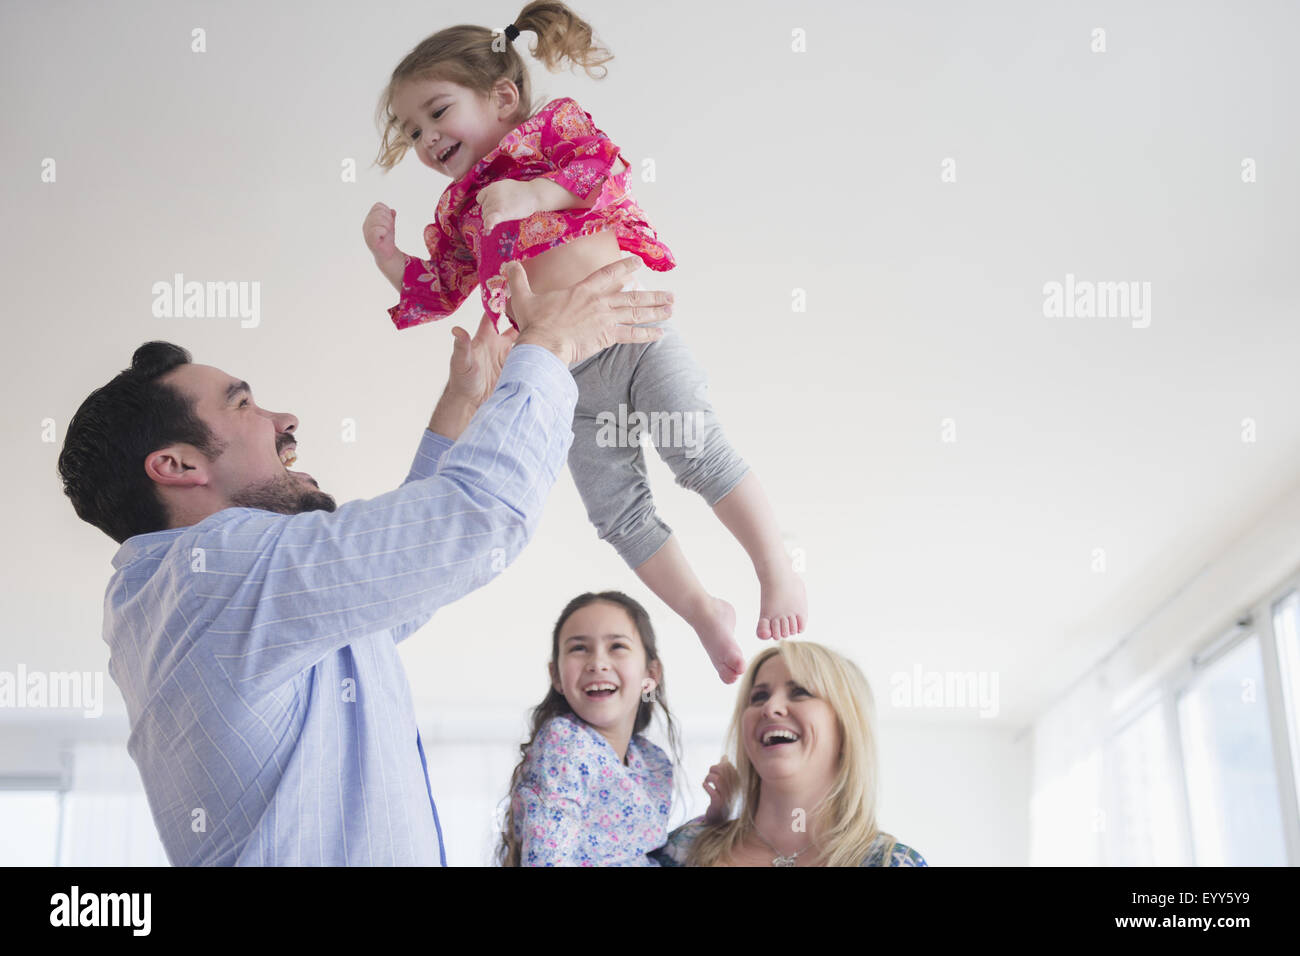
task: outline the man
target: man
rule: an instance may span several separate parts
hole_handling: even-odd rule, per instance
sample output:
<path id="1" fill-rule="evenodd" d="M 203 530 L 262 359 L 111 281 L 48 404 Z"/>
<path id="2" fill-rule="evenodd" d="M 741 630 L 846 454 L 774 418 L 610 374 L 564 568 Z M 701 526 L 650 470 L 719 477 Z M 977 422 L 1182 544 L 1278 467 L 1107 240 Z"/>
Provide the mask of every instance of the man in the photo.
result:
<path id="1" fill-rule="evenodd" d="M 215 368 L 190 364 L 188 352 L 167 343 L 148 343 L 136 351 L 132 367 L 86 399 L 69 426 L 58 469 L 78 515 L 121 543 L 105 598 L 104 638 L 111 648 L 110 673 L 125 697 L 131 726 L 128 748 L 140 771 L 162 842 L 172 864 L 331 865 L 445 865 L 445 854 L 407 679 L 395 647 L 445 605 L 487 583 L 522 550 L 536 528 L 545 498 L 567 459 L 577 389 L 567 367 L 613 343 L 654 341 L 663 331 L 641 326 L 670 316 L 670 293 L 618 290 L 641 260 L 631 256 L 599 270 L 572 288 L 534 294 L 517 262 L 508 273 L 518 331 L 499 336 L 486 315 L 473 339 L 457 328 L 449 378 L 403 486 L 384 495 L 338 507 L 308 474 L 288 470 L 296 448 L 297 418 L 257 407 L 247 384 Z"/>

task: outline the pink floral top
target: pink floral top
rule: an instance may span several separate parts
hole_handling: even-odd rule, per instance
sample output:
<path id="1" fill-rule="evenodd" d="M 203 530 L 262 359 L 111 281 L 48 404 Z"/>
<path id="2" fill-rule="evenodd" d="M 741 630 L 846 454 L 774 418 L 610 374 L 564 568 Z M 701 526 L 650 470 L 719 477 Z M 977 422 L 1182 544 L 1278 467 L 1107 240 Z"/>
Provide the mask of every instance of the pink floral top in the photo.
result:
<path id="1" fill-rule="evenodd" d="M 524 866 L 657 866 L 646 854 L 663 846 L 667 838 L 673 779 L 672 763 L 663 750 L 639 734 L 631 737 L 624 766 L 614 749 L 600 733 L 574 715 L 555 716 L 541 727 L 528 751 L 520 782 L 511 796 L 515 834 L 521 841 L 520 863 Z"/>
<path id="2" fill-rule="evenodd" d="M 424 238 L 430 257 L 427 261 L 408 256 L 399 304 L 388 311 L 398 330 L 433 321 L 453 313 L 480 283 L 485 311 L 501 316 L 508 291 L 502 269 L 504 262 L 530 258 L 577 237 L 613 230 L 621 249 L 638 254 L 650 268 L 664 272 L 677 265 L 670 250 L 658 238 L 628 189 L 630 165 L 617 175 L 610 175 L 622 153 L 571 97 L 556 99 L 511 131 L 463 177 L 449 186 L 439 200 L 435 222 L 425 227 Z M 483 235 L 481 209 L 476 200 L 480 188 L 500 179 L 530 180 L 539 177 L 550 179 L 585 201 L 597 189 L 599 197 L 592 207 L 539 212 L 524 219 L 499 223 L 489 235 Z"/>

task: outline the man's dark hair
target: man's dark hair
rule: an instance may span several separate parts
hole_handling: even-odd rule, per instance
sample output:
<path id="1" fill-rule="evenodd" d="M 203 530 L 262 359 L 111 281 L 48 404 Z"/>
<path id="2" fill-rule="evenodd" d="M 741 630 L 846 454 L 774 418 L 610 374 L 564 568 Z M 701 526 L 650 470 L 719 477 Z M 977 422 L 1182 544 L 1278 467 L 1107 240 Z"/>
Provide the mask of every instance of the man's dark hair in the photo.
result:
<path id="1" fill-rule="evenodd" d="M 140 346 L 133 355 L 131 366 L 86 398 L 70 422 L 58 461 L 58 473 L 79 517 L 105 532 L 119 544 L 132 536 L 167 529 L 170 520 L 153 480 L 145 472 L 144 463 L 149 454 L 176 442 L 190 444 L 211 459 L 217 457 L 223 449 L 184 393 L 159 381 L 162 376 L 192 359 L 188 350 L 167 342 L 153 341 Z"/>

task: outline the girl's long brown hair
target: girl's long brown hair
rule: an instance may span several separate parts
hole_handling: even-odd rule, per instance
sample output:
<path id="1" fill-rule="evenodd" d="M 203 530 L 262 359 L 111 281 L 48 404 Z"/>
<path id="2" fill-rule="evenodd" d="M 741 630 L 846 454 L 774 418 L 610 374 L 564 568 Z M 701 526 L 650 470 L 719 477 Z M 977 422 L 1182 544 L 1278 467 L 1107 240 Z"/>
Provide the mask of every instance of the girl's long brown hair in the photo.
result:
<path id="1" fill-rule="evenodd" d="M 648 615 L 640 603 L 622 592 L 610 590 L 596 593 L 588 592 L 573 598 L 561 613 L 553 629 L 551 662 L 558 673 L 559 667 L 559 637 L 565 623 L 571 615 L 582 608 L 599 601 L 615 604 L 623 608 L 631 618 L 645 650 L 647 668 L 651 662 L 659 661 L 660 675 L 651 701 L 641 698 L 633 727 L 633 735 L 642 733 L 652 721 L 657 706 L 664 719 L 674 767 L 680 767 L 682 762 L 680 741 L 676 725 L 667 704 L 662 660 L 658 656 L 655 634 Z M 527 741 L 520 745 L 520 760 L 513 771 L 507 796 L 500 845 L 497 851 L 497 864 L 504 866 L 520 866 L 520 841 L 515 832 L 512 797 L 522 778 L 528 752 L 543 725 L 556 716 L 575 714 L 564 696 L 549 683 L 546 697 L 531 711 L 531 728 Z"/>
<path id="2" fill-rule="evenodd" d="M 436 79 L 452 82 L 487 97 L 502 80 L 508 80 L 519 90 L 519 106 L 511 121 L 517 126 L 535 112 L 528 73 L 524 60 L 502 33 L 480 26 L 463 24 L 446 28 L 424 39 L 398 64 L 380 97 L 375 119 L 381 134 L 381 145 L 375 164 L 386 170 L 393 168 L 403 157 L 411 145 L 391 107 L 396 89 L 406 82 Z M 574 67 L 580 66 L 596 80 L 605 76 L 605 64 L 614 58 L 608 50 L 594 42 L 592 27 L 561 1 L 553 0 L 534 0 L 524 6 L 513 22 L 521 34 L 531 32 L 537 36 L 528 51 L 553 72 L 567 61 Z"/>

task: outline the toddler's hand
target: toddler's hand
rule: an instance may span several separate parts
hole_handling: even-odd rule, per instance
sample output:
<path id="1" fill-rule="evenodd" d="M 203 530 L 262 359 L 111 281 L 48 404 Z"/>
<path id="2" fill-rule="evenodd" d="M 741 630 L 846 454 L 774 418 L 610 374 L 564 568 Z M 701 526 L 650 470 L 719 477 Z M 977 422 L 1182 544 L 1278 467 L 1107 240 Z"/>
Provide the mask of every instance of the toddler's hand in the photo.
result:
<path id="1" fill-rule="evenodd" d="M 478 192 L 477 200 L 481 208 L 484 234 L 490 233 L 497 225 L 507 221 L 524 219 L 538 210 L 537 196 L 529 183 L 510 179 L 506 179 L 489 184 Z"/>
<path id="2" fill-rule="evenodd" d="M 363 235 L 367 246 L 375 257 L 376 263 L 393 259 L 397 254 L 395 243 L 395 211 L 381 203 L 376 203 L 369 212 L 363 223 Z"/>
<path id="3" fill-rule="evenodd" d="M 739 785 L 738 771 L 724 755 L 720 763 L 711 766 L 703 785 L 710 798 L 709 806 L 705 814 L 705 823 L 711 825 L 727 821 L 732 800 Z"/>

